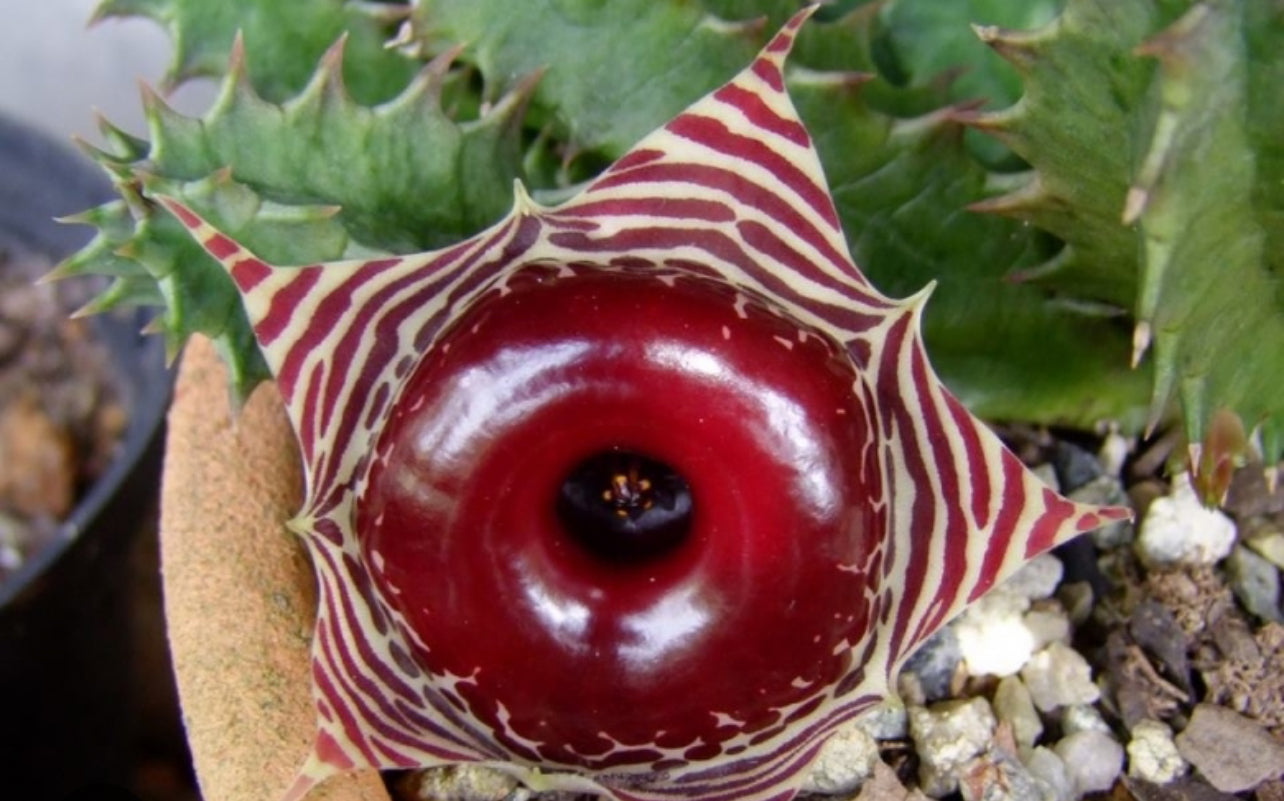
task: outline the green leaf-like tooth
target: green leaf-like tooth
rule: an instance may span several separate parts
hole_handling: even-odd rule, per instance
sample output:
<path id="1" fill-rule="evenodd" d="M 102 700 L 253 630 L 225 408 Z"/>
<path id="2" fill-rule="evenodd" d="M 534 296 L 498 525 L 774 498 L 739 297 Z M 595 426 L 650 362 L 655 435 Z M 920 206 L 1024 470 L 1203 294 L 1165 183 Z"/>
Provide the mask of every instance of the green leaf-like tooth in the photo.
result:
<path id="1" fill-rule="evenodd" d="M 1173 400 L 1179 400 L 1188 438 L 1199 443 L 1212 411 L 1225 406 L 1274 436 L 1284 405 L 1276 376 L 1284 358 L 1284 292 L 1268 276 L 1279 274 L 1280 250 L 1262 242 L 1284 242 L 1284 157 L 1284 115 L 1278 97 L 1284 12 L 1267 0 L 1126 0 L 1114 3 L 1071 0 L 1052 24 L 1027 34 L 982 28 L 978 33 L 1022 72 L 1025 92 L 1019 101 L 1003 111 L 975 114 L 966 122 L 1006 143 L 1035 169 L 1032 181 L 1002 186 L 1006 193 L 973 205 L 973 209 L 1004 214 L 1035 224 L 1068 244 L 1055 260 L 1013 275 L 1060 293 L 1095 299 L 1134 310 L 1131 361 L 1154 371 L 1146 424 L 1152 429 L 1171 414 Z"/>
<path id="2" fill-rule="evenodd" d="M 1278 109 L 1278 85 L 1271 96 L 1255 92 L 1265 76 L 1279 76 L 1284 60 L 1278 44 L 1284 37 L 1284 11 L 1265 0 L 1199 2 L 1140 47 L 1139 54 L 1157 60 L 1158 111 L 1130 195 L 1127 213 L 1139 223 L 1143 242 L 1142 282 L 1137 302 L 1137 316 L 1153 330 L 1157 383 L 1152 415 L 1175 389 L 1190 443 L 1204 442 L 1214 411 L 1226 407 L 1249 427 L 1271 432 L 1270 462 L 1281 455 L 1275 433 L 1284 412 L 1279 370 L 1284 361 L 1284 294 L 1279 279 L 1282 255 L 1268 246 L 1282 237 L 1279 184 L 1284 180 L 1284 163 L 1274 155 L 1284 134 L 1284 117 Z"/>
<path id="3" fill-rule="evenodd" d="M 350 37 L 348 71 L 354 95 L 363 103 L 379 103 L 399 93 L 417 66 L 398 53 L 383 48 L 395 22 L 393 12 L 408 13 L 404 5 L 391 6 L 383 13 L 372 13 L 371 4 L 355 4 L 340 0 L 218 0 L 103 0 L 94 15 L 94 21 L 109 16 L 145 16 L 164 26 L 173 43 L 173 56 L 162 86 L 168 90 L 194 77 L 218 77 L 223 74 L 234 38 L 242 32 L 249 45 L 256 89 L 268 99 L 277 103 L 297 94 L 306 83 L 323 51 L 346 31 Z"/>
<path id="4" fill-rule="evenodd" d="M 992 177 L 971 155 L 963 140 L 962 109 L 948 107 L 920 117 L 898 120 L 879 113 L 865 99 L 870 84 L 853 87 L 816 79 L 816 73 L 791 73 L 790 90 L 803 118 L 813 133 L 855 256 L 877 286 L 891 295 L 905 295 L 931 280 L 940 282 L 923 324 L 937 369 L 952 389 L 982 415 L 1090 425 L 1106 416 L 1123 420 L 1128 428 L 1141 426 L 1149 375 L 1127 370 L 1128 343 L 1120 330 L 1083 315 L 1083 304 L 1093 297 L 1053 299 L 1042 288 L 1009 280 L 1009 274 L 1046 262 L 1053 254 L 1041 246 L 1035 231 L 1018 222 L 964 211 L 991 193 Z"/>
<path id="5" fill-rule="evenodd" d="M 105 153 L 110 153 L 112 157 L 122 162 L 133 162 L 145 157 L 150 144 L 144 139 L 135 136 L 125 131 L 112 123 L 102 114 L 96 112 L 94 116 L 96 125 L 103 140 L 109 149 Z"/>
<path id="6" fill-rule="evenodd" d="M 1052 255 L 1040 235 L 1020 223 L 968 214 L 961 209 L 993 195 L 991 182 L 964 147 L 959 122 L 969 107 L 941 106 L 949 84 L 937 76 L 917 76 L 904 88 L 876 75 L 871 43 L 880 36 L 880 4 L 865 4 L 824 23 L 814 22 L 800 34 L 794 65 L 788 73 L 790 89 L 817 143 L 857 260 L 884 292 L 909 294 L 936 277 L 942 284 L 926 322 L 928 343 L 947 382 L 983 415 L 1087 424 L 1110 415 L 1141 424 L 1148 374 L 1128 374 L 1129 341 L 1124 330 L 1087 323 L 1081 311 L 1102 300 L 1111 308 L 1131 302 L 1126 293 L 1076 292 L 1074 285 L 1016 286 L 1005 276 L 1047 261 Z M 413 14 L 416 40 L 431 53 L 467 42 L 461 59 L 478 65 L 489 92 L 510 85 L 511 77 L 547 67 L 535 91 L 528 125 L 542 131 L 529 161 L 537 195 L 545 185 L 583 179 L 557 163 L 578 153 L 604 161 L 618 155 L 640 133 L 664 122 L 675 110 L 731 73 L 755 44 L 743 39 L 752 28 L 737 27 L 738 39 L 720 19 L 773 21 L 797 8 L 793 2 L 703 0 L 703 14 L 686 2 L 628 0 L 605 8 L 590 2 L 563 2 L 554 14 L 541 4 L 524 5 L 518 14 L 497 0 L 423 0 Z M 559 53 L 578 52 L 580 63 L 601 50 L 616 70 L 575 70 Z M 701 63 L 687 65 L 665 42 L 701 40 Z M 626 74 L 650 92 L 621 92 L 617 75 Z M 561 151 L 548 152 L 549 140 L 563 142 Z M 1118 226 L 1118 210 L 1110 211 L 1111 224 Z M 616 107 L 627 96 L 625 114 Z"/>
<path id="7" fill-rule="evenodd" d="M 141 88 L 142 107 L 151 143 L 147 159 L 148 169 L 156 169 L 155 165 L 163 164 L 168 155 L 164 152 L 165 142 L 180 137 L 191 137 L 199 135 L 201 124 L 198 119 L 188 117 L 173 109 L 156 89 L 144 83 Z M 194 174 L 186 177 L 196 177 Z"/>
<path id="8" fill-rule="evenodd" d="M 408 19 L 412 10 L 412 4 L 408 2 L 372 2 L 368 0 L 347 0 L 346 7 L 371 19 L 384 26 L 400 24 Z"/>
<path id="9" fill-rule="evenodd" d="M 94 272 L 155 283 L 147 294 L 118 286 L 90 310 L 118 304 L 125 298 L 164 305 L 156 324 L 172 356 L 193 332 L 212 336 L 223 353 L 229 355 L 237 393 L 247 391 L 267 374 L 227 275 L 151 202 L 156 193 L 178 197 L 275 262 L 305 264 L 353 255 L 448 244 L 484 227 L 507 211 L 509 189 L 521 163 L 521 118 L 533 84 L 525 80 L 476 119 L 456 124 L 440 107 L 450 68 L 450 55 L 415 69 L 419 76 L 381 106 L 363 106 L 350 95 L 344 70 L 354 39 L 335 38 L 300 93 L 283 103 L 268 102 L 254 89 L 246 40 L 238 36 L 231 45 L 222 85 L 213 106 L 202 118 L 188 117 L 173 110 L 155 89 L 143 87 L 143 102 L 151 142 L 111 135 L 108 148 L 87 150 L 114 177 L 122 199 L 78 216 L 100 230 L 93 241 L 55 270 L 54 277 Z"/>
<path id="10" fill-rule="evenodd" d="M 1017 103 L 1005 110 L 975 115 L 968 122 L 1004 143 L 1037 169 L 1046 202 L 1022 208 L 1019 218 L 1046 230 L 1074 247 L 1075 257 L 1047 283 L 1049 289 L 1094 297 L 1119 305 L 1132 306 L 1137 290 L 1137 256 L 1141 244 L 1136 230 L 1120 221 L 1141 130 L 1154 66 L 1132 52 L 1164 20 L 1172 17 L 1171 3 L 1136 0 L 1102 4 L 1086 0 L 1069 0 L 1062 14 L 1046 26 L 1031 32 L 982 30 L 983 39 L 1014 64 L 1024 81 L 1024 93 Z"/>
<path id="11" fill-rule="evenodd" d="M 1022 74 L 1028 74 L 1037 62 L 1040 39 L 1046 34 L 1035 32 L 1007 30 L 998 26 L 973 24 L 972 28 L 977 38 L 990 47 Z"/>
<path id="12" fill-rule="evenodd" d="M 110 283 L 107 288 L 71 314 L 72 318 L 80 318 L 125 308 L 162 305 L 164 301 L 157 289 L 157 283 L 146 276 L 131 275 L 117 278 Z"/>
<path id="13" fill-rule="evenodd" d="M 479 66 L 491 99 L 510 89 L 515 77 L 547 71 L 531 103 L 537 120 L 556 124 L 560 137 L 578 149 L 610 159 L 620 156 L 629 146 L 697 98 L 721 84 L 752 58 L 763 37 L 762 20 L 756 19 L 748 26 L 721 20 L 689 2 L 622 0 L 608 4 L 575 2 L 563 4 L 554 14 L 542 3 L 518 4 L 468 0 L 425 0 L 416 4 L 413 17 L 414 36 L 429 53 L 467 43 L 466 57 Z M 609 69 L 584 70 L 577 66 L 588 63 L 610 65 Z M 576 54 L 573 59 L 558 54 Z"/>
<path id="14" fill-rule="evenodd" d="M 320 116 L 324 114 L 323 108 L 330 104 L 339 109 L 354 107 L 355 103 L 349 94 L 343 80 L 343 67 L 344 55 L 347 39 L 346 35 L 340 37 L 326 50 L 309 82 L 298 96 L 290 101 L 290 106 L 302 115 L 313 114 Z"/>
<path id="15" fill-rule="evenodd" d="M 164 22 L 164 9 L 166 5 L 166 0 L 101 0 L 91 15 L 90 22 L 92 24 L 110 17 L 120 17 L 141 16 L 150 18 L 160 22 Z"/>
<path id="16" fill-rule="evenodd" d="M 258 65 L 276 63 L 262 34 L 279 10 L 246 15 L 263 0 L 230 0 L 225 4 L 154 0 L 171 30 L 197 31 L 195 20 L 217 18 L 201 46 L 225 55 L 223 88 L 213 108 L 199 120 L 176 115 L 154 96 L 147 99 L 151 144 L 145 152 L 133 144 L 112 166 L 147 242 L 128 248 L 165 279 L 190 270 L 201 294 L 166 288 L 180 309 L 164 319 L 178 341 L 202 325 L 225 336 L 226 348 L 249 338 L 225 312 L 222 287 L 149 220 L 151 194 L 172 183 L 179 195 L 216 171 L 256 197 L 252 219 L 232 234 L 277 262 L 321 260 L 320 250 L 405 252 L 445 246 L 497 219 L 507 210 L 509 187 L 524 165 L 523 139 L 543 131 L 529 162 L 537 172 L 534 190 L 583 179 L 686 103 L 732 74 L 760 44 L 761 21 L 796 9 L 793 0 L 625 0 L 611 4 L 564 0 L 553 15 L 541 3 L 515 5 L 490 0 L 422 0 L 409 20 L 414 42 L 444 57 L 422 69 L 404 56 L 407 40 L 379 56 L 398 59 L 399 90 L 380 95 L 359 77 L 381 71 L 359 43 L 390 18 L 371 21 L 369 8 L 349 6 L 339 15 L 363 15 L 364 26 L 350 35 L 340 64 L 338 32 L 319 40 L 336 3 L 318 0 L 296 10 L 305 47 L 314 47 L 307 74 L 278 69 L 267 82 Z M 1158 1 L 1142 15 L 1137 0 L 1102 9 L 1084 0 L 1071 0 L 1060 22 L 1029 35 L 994 29 L 987 34 L 1026 72 L 1027 96 L 1006 112 L 986 114 L 941 105 L 950 86 L 944 77 L 913 74 L 905 87 L 875 75 L 874 45 L 882 39 L 880 3 L 862 4 L 803 31 L 795 63 L 812 69 L 790 71 L 790 87 L 807 96 L 803 113 L 816 137 L 858 259 L 881 289 L 896 294 L 938 277 L 942 284 L 926 324 L 929 343 L 949 383 L 982 414 L 1082 424 L 1110 415 L 1139 426 L 1149 388 L 1149 362 L 1138 375 L 1125 372 L 1132 343 L 1124 326 L 1089 324 L 1084 312 L 1131 305 L 1136 297 L 1138 234 L 1119 222 L 1132 162 L 1127 147 L 1099 141 L 1115 122 L 1133 123 L 1154 67 L 1130 52 L 1172 5 Z M 1024 178 L 989 176 L 963 146 L 959 122 L 970 119 L 1030 158 L 1038 172 Z M 1067 107 L 1071 126 L 1090 128 L 1092 156 L 1106 151 L 1109 163 L 1080 180 L 1084 152 L 1037 160 L 1058 149 Z M 1092 94 L 1107 65 L 1094 64 L 1097 57 L 1115 58 L 1130 84 L 1108 87 L 1117 110 Z M 477 109 L 451 63 L 479 67 L 489 104 Z M 1116 17 L 1136 24 L 1099 42 L 1088 22 Z M 1033 222 L 1070 243 L 1060 252 L 1022 222 Z M 468 121 L 459 123 L 441 108 L 446 89 Z M 1024 179 L 1028 194 L 1001 200 L 994 193 Z M 235 191 L 226 188 L 202 201 L 236 205 Z M 597 52 L 610 70 L 574 70 Z M 307 248 L 298 226 L 314 226 L 318 248 Z M 280 44 L 294 64 L 305 48 L 295 41 Z M 969 207 L 1005 211 L 1013 220 L 964 212 Z M 563 168 L 577 152 L 584 167 Z M 299 218 L 287 213 L 296 204 L 309 209 Z"/>

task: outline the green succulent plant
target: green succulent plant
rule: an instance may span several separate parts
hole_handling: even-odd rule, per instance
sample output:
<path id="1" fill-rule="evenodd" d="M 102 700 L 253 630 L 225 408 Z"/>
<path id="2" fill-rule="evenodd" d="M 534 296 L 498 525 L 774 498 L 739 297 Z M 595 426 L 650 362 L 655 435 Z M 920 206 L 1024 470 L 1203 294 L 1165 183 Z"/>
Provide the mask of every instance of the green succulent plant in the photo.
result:
<path id="1" fill-rule="evenodd" d="M 800 36 L 788 79 L 789 91 L 814 137 L 856 261 L 883 292 L 903 297 L 936 280 L 923 331 L 945 384 L 980 416 L 1082 426 L 1109 419 L 1134 432 L 1177 418 L 1197 444 L 1221 409 L 1237 415 L 1270 462 L 1284 453 L 1284 292 L 1281 247 L 1284 234 L 1284 7 L 1271 0 L 1009 0 L 838 2 L 825 5 Z M 548 0 L 516 4 L 485 0 L 366 3 L 337 0 L 103 0 L 97 16 L 145 15 L 165 25 L 176 46 L 167 85 L 202 76 L 222 80 L 219 98 L 202 117 L 183 117 L 146 92 L 147 140 L 104 123 L 105 146 L 93 154 L 114 178 L 122 196 L 79 217 L 98 228 L 96 239 L 58 268 L 59 276 L 104 272 L 115 280 L 90 310 L 142 304 L 161 308 L 155 324 L 174 353 L 195 331 L 212 336 L 232 369 L 235 394 L 244 396 L 267 372 L 228 276 L 153 199 L 173 196 L 272 263 L 301 263 L 439 247 L 474 234 L 509 210 L 514 178 L 548 203 L 564 196 L 686 105 L 731 77 L 799 4 L 788 0 Z"/>

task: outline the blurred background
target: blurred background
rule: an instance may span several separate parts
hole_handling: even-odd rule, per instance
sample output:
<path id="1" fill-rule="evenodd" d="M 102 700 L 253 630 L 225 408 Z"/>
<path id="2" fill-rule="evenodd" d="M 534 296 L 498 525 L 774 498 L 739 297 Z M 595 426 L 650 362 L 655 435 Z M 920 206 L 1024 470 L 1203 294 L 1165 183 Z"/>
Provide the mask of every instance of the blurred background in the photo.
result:
<path id="1" fill-rule="evenodd" d="M 146 132 L 138 99 L 138 82 L 159 83 L 171 55 L 168 40 L 162 29 L 150 21 L 110 19 L 88 25 L 98 0 L 0 0 L 0 112 L 37 126 L 58 137 L 78 135 L 93 141 L 98 140 L 94 119 L 95 109 L 131 133 Z M 184 85 L 170 99 L 179 110 L 202 111 L 215 94 L 211 83 Z"/>
<path id="2" fill-rule="evenodd" d="M 0 775 L 17 778 L 14 799 L 64 801 L 83 797 L 67 789 L 98 780 L 127 789 L 142 801 L 196 801 L 164 636 L 156 529 L 160 441 L 154 439 L 123 500 L 98 515 L 109 527 L 126 531 L 109 534 L 100 546 L 79 547 L 0 610 L 0 693 L 9 722 L 0 729 Z M 73 136 L 100 143 L 94 116 L 99 112 L 130 133 L 146 134 L 139 98 L 139 82 L 159 84 L 171 55 L 165 31 L 147 20 L 111 20 L 88 24 L 98 0 L 0 0 L 0 118 L 43 134 L 68 153 L 51 156 L 55 163 L 84 161 L 92 175 L 99 171 L 70 146 Z M 41 150 L 0 160 L 0 198 L 10 208 L 0 209 L 7 228 L 18 214 L 39 215 L 41 223 L 53 216 L 31 193 L 26 165 L 44 161 Z M 201 112 L 215 96 L 212 83 L 185 85 L 169 99 L 176 108 L 191 113 Z M 44 686 L 69 681 L 83 682 L 85 699 L 101 695 L 100 686 L 119 696 L 113 704 L 82 703 L 73 693 L 51 697 Z M 56 225 L 53 237 L 87 238 L 90 229 Z M 102 788 L 84 787 L 85 798 L 117 798 Z M 95 730 L 68 737 L 59 730 L 87 724 Z M 49 757 L 37 756 L 20 740 L 38 741 Z M 86 705 L 110 711 L 110 719 L 88 715 Z M 100 589 L 104 565 L 118 578 Z"/>

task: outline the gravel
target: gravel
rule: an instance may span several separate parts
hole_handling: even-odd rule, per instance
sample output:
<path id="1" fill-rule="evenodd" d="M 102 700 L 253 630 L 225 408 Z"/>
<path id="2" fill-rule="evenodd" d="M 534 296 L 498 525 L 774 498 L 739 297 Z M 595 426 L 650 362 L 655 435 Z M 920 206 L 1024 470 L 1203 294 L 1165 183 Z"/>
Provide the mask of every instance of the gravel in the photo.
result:
<path id="1" fill-rule="evenodd" d="M 124 430 L 127 416 L 116 395 L 107 348 L 93 339 L 87 320 L 69 318 L 69 314 L 85 299 L 73 294 L 73 288 L 33 282 L 50 268 L 42 258 L 0 252 L 0 582 L 39 550 L 57 541 L 59 521 L 67 516 L 84 490 L 105 469 Z"/>
<path id="2" fill-rule="evenodd" d="M 1188 765 L 1179 752 L 1174 740 L 1171 728 L 1159 721 L 1146 719 L 1133 727 L 1127 749 L 1129 776 L 1158 784 L 1164 784 L 1173 781 L 1186 773 Z"/>
<path id="3" fill-rule="evenodd" d="M 1062 760 L 1079 794 L 1108 791 L 1122 771 L 1125 749 L 1109 734 L 1093 730 L 1083 730 L 1065 737 L 1056 743 L 1053 749 Z"/>
<path id="4" fill-rule="evenodd" d="M 1189 724 L 1175 739 L 1178 752 L 1214 787 L 1224 792 L 1239 792 L 1253 788 L 1265 780 L 1277 777 L 1284 773 L 1284 743 L 1250 719 L 1224 707 L 1212 704 L 1199 704 L 1195 708 Z"/>
<path id="5" fill-rule="evenodd" d="M 1219 510 L 1205 508 L 1192 488 L 1189 475 L 1182 473 L 1174 481 L 1171 495 L 1154 500 L 1142 524 L 1135 544 L 1139 558 L 1147 567 L 1157 567 L 1179 565 L 1213 565 L 1228 555 L 1236 538 L 1235 523 Z"/>
<path id="6" fill-rule="evenodd" d="M 1100 691 L 1092 681 L 1091 668 L 1085 658 L 1067 645 L 1060 642 L 1054 642 L 1034 655 L 1021 670 L 1020 674 L 1028 689 L 1035 705 L 1042 711 L 1050 712 L 1060 707 L 1094 703 L 1100 696 Z"/>

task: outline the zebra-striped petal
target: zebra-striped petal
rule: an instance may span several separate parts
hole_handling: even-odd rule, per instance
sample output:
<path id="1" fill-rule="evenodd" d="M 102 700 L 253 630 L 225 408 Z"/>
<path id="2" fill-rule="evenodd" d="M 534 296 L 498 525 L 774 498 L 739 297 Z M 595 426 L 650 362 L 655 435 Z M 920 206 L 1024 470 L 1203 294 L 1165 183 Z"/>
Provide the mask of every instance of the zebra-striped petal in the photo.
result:
<path id="1" fill-rule="evenodd" d="M 912 649 L 981 594 L 1037 554 L 1127 512 L 1072 503 L 1046 488 L 939 383 L 928 362 L 918 328 L 928 290 L 902 302 L 886 298 L 871 286 L 852 261 L 812 143 L 785 91 L 782 66 L 806 11 L 795 16 L 743 73 L 647 137 L 575 198 L 558 208 L 539 207 L 518 188 L 513 211 L 497 225 L 449 249 L 400 257 L 283 268 L 266 264 L 173 200 L 162 201 L 231 273 L 289 410 L 305 463 L 306 502 L 289 525 L 303 537 L 315 564 L 321 594 L 312 660 L 319 725 L 315 753 L 286 797 L 297 800 L 326 775 L 360 766 L 402 768 L 461 762 L 490 763 L 533 786 L 596 792 L 622 801 L 791 799 L 823 740 L 836 728 L 888 694 L 888 683 Z M 512 300 L 539 274 L 574 288 L 588 279 L 646 281 L 638 296 L 693 286 L 693 313 L 773 321 L 746 325 L 746 334 L 790 351 L 814 340 L 849 384 L 837 411 L 846 421 L 828 424 L 863 444 L 837 461 L 860 477 L 862 517 L 871 527 L 858 552 L 804 571 L 806 582 L 778 586 L 841 585 L 851 605 L 836 609 L 816 660 L 826 681 L 809 683 L 799 673 L 782 687 L 762 688 L 762 709 L 718 708 L 691 694 L 647 695 L 637 718 L 674 723 L 643 738 L 590 703 L 555 708 L 567 724 L 537 729 L 527 713 L 503 702 L 524 698 L 520 675 L 476 663 L 470 672 L 441 652 L 463 647 L 423 622 L 432 616 L 412 602 L 430 584 L 435 598 L 469 596 L 452 574 L 393 579 L 392 551 L 371 545 L 385 512 L 370 505 L 380 487 L 414 476 L 396 461 L 392 431 L 427 404 L 421 371 L 494 320 L 518 313 Z M 698 667 L 727 686 L 785 674 L 755 669 L 756 658 L 698 661 Z M 483 601 L 455 613 L 479 640 L 500 641 L 515 633 L 489 627 L 495 611 Z M 661 625 L 680 629 L 688 611 L 675 590 L 652 606 Z M 760 605 L 789 609 L 799 598 L 772 596 L 773 579 L 759 581 Z M 547 733 L 566 730 L 594 735 L 601 748 L 553 741 Z M 565 676 L 568 684 L 618 681 L 610 669 Z M 716 619 L 734 621 L 752 654 L 756 628 L 731 614 Z M 804 560 L 822 561 L 820 544 L 793 543 Z M 438 532 L 426 529 L 410 550 L 433 550 Z M 642 320 L 623 303 L 619 325 L 629 328 Z M 489 413 L 518 414 L 519 397 Z M 772 559 L 746 545 L 744 561 Z M 767 336 L 772 324 L 798 336 Z M 718 529 L 724 546 L 738 535 Z"/>

